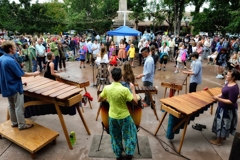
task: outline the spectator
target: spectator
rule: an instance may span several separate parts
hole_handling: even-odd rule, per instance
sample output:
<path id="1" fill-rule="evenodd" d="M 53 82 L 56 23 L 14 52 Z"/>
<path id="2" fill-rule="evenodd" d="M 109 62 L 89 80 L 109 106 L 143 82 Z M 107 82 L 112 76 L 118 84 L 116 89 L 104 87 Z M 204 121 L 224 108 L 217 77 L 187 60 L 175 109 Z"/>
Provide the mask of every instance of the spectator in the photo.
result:
<path id="1" fill-rule="evenodd" d="M 217 56 L 215 62 L 218 67 L 218 76 L 217 74 L 216 78 L 222 79 L 224 78 L 223 74 L 224 70 L 227 66 L 227 50 L 224 48 L 223 47 L 220 51 L 220 52 Z"/>
<path id="2" fill-rule="evenodd" d="M 36 49 L 36 51 L 38 64 L 40 68 L 40 72 L 42 72 L 43 67 L 42 66 L 42 62 L 44 66 L 44 70 L 45 68 L 45 64 L 46 64 L 44 56 L 45 56 L 45 48 L 42 44 L 41 40 L 39 38 L 35 47 Z"/>
<path id="3" fill-rule="evenodd" d="M 54 63 L 54 69 L 56 73 L 58 70 L 59 56 L 58 46 L 58 42 L 57 42 L 56 38 L 52 38 L 52 42 L 50 44 L 50 51 L 54 54 L 54 58 L 55 57 L 53 61 Z"/>
<path id="4" fill-rule="evenodd" d="M 168 47 L 166 42 L 164 42 L 162 46 L 159 50 L 160 54 L 160 61 L 158 71 L 160 71 L 162 67 L 163 62 L 164 64 L 163 70 L 165 71 L 166 69 L 166 65 L 168 60 L 169 54 L 169 49 L 170 51 L 169 47 Z"/>

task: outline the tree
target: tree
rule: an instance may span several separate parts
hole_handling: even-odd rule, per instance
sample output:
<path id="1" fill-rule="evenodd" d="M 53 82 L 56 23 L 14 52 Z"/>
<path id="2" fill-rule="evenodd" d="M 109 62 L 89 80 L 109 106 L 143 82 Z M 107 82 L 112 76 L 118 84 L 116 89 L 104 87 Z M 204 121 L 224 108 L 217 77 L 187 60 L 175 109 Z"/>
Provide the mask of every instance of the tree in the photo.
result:
<path id="1" fill-rule="evenodd" d="M 19 6 L 15 2 L 9 3 L 9 1 L 7 0 L 2 0 L 0 4 L 1 4 L 0 7 L 0 29 L 5 29 L 10 31 L 14 31 L 18 30 L 19 26 L 17 22 L 17 17 L 19 10 Z"/>
<path id="2" fill-rule="evenodd" d="M 225 35 L 227 31 L 235 31 L 239 30 L 239 17 L 236 11 L 239 9 L 239 2 L 238 2 L 234 0 L 210 0 L 210 7 L 207 9 L 203 9 L 205 10 L 201 13 L 196 13 L 193 20 L 191 24 L 192 25 L 194 26 L 194 33 L 199 33 L 199 31 L 203 31 L 208 32 L 214 34 L 214 32 L 219 32 Z"/>
<path id="3" fill-rule="evenodd" d="M 138 30 L 138 24 L 139 22 L 144 20 L 145 18 L 144 8 L 148 5 L 147 4 L 146 0 L 129 0 L 127 1 L 128 7 L 128 9 L 131 11 L 133 11 L 133 13 L 129 14 L 130 19 L 133 19 L 136 25 L 136 30 Z"/>
<path id="4" fill-rule="evenodd" d="M 146 14 L 150 21 L 151 18 L 153 18 L 153 21 L 154 25 L 153 23 L 154 27 L 156 25 L 161 25 L 165 19 L 165 17 L 163 13 L 162 12 L 161 4 L 159 0 L 155 0 L 151 1 L 148 5 L 148 6 L 146 10 Z"/>
<path id="5" fill-rule="evenodd" d="M 110 29 L 112 24 L 112 19 L 116 16 L 118 7 L 118 0 L 104 0 L 106 1 L 98 0 L 64 0 L 65 4 L 70 6 L 68 9 L 69 28 L 70 29 L 74 29 L 78 31 L 84 30 L 87 29 L 94 29 L 101 33 L 103 33 Z"/>

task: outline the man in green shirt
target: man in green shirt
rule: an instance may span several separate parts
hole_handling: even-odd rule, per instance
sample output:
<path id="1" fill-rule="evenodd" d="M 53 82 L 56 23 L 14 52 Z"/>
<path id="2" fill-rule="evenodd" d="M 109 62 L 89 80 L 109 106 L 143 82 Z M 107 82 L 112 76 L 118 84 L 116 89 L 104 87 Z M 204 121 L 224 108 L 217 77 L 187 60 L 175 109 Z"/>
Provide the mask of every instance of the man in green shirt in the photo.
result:
<path id="1" fill-rule="evenodd" d="M 122 78 L 121 68 L 114 68 L 111 72 L 112 77 L 114 81 L 111 85 L 105 86 L 105 87 L 99 97 L 98 101 L 100 102 L 107 99 L 110 105 L 109 113 L 109 130 L 111 137 L 111 142 L 113 150 L 116 155 L 116 160 L 121 160 L 122 158 L 123 147 L 122 144 L 122 139 L 124 140 L 126 157 L 128 160 L 132 159 L 137 141 L 137 130 L 134 122 L 131 116 L 127 107 L 126 102 L 131 102 L 135 104 L 137 104 L 137 99 L 134 86 L 131 82 L 130 85 L 131 93 L 129 89 L 123 86 L 120 82 Z"/>
<path id="2" fill-rule="evenodd" d="M 56 39 L 54 38 L 52 38 L 52 42 L 50 44 L 50 51 L 53 52 L 53 53 L 55 57 L 54 62 L 54 70 L 57 71 L 58 69 L 59 57 L 60 59 L 59 54 L 58 47 L 57 43 L 58 44 Z"/>

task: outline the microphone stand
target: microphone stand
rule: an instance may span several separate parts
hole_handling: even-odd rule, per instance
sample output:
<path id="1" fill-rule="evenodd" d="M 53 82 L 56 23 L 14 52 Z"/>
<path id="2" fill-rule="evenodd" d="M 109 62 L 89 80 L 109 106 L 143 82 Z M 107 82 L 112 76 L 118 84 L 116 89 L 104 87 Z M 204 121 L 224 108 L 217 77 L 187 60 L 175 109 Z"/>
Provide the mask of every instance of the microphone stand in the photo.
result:
<path id="1" fill-rule="evenodd" d="M 93 77 L 93 83 L 92 87 L 97 87 L 97 85 L 95 83 L 95 70 L 94 72 L 95 68 L 94 70 L 95 62 L 95 58 L 93 56 L 92 60 L 91 64 L 92 63 Z"/>

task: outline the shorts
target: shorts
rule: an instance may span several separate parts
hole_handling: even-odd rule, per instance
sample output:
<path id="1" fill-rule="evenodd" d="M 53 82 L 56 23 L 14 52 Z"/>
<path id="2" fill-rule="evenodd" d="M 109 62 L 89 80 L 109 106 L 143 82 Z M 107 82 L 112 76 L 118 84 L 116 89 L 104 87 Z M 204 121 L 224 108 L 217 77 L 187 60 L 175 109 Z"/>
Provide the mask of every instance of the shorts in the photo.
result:
<path id="1" fill-rule="evenodd" d="M 133 62 L 134 58 L 130 58 L 130 62 Z"/>
<path id="2" fill-rule="evenodd" d="M 162 63 L 167 64 L 167 59 L 160 58 L 160 62 L 159 60 L 160 64 L 164 64 Z"/>
<path id="3" fill-rule="evenodd" d="M 85 59 L 80 59 L 81 62 L 85 62 Z"/>

